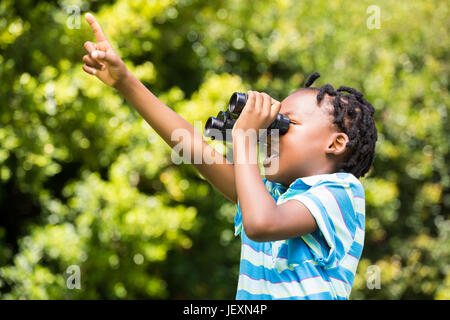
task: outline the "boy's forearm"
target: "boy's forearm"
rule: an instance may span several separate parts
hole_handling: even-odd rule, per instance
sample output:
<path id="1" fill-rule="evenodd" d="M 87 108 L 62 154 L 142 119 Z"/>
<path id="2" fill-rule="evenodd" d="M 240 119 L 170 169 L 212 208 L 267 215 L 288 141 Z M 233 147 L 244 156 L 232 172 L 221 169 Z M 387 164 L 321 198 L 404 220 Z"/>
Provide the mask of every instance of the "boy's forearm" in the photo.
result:
<path id="1" fill-rule="evenodd" d="M 161 101 L 136 78 L 129 71 L 127 77 L 114 86 L 157 133 L 172 147 L 178 143 L 178 141 L 172 141 L 171 137 L 174 129 L 183 128 L 192 133 L 194 129 L 193 126 Z"/>
<path id="2" fill-rule="evenodd" d="M 276 209 L 276 203 L 266 188 L 262 180 L 257 161 L 256 145 L 250 142 L 244 136 L 233 136 L 234 160 L 234 168 L 236 187 L 243 220 L 244 229 L 249 237 L 256 235 L 259 230 L 264 228 L 265 223 L 270 219 L 269 214 Z"/>
<path id="3" fill-rule="evenodd" d="M 107 40 L 100 26 L 91 13 L 87 13 L 85 17 L 92 29 L 98 44 L 88 41 L 83 44 L 89 55 L 83 56 L 84 65 L 82 66 L 83 70 L 89 74 L 94 75 L 101 81 L 107 85 L 112 86 L 119 91 L 156 132 L 161 136 L 163 140 L 185 160 L 189 160 L 205 178 L 228 198 L 234 202 L 237 202 L 234 179 L 233 165 L 205 141 L 202 136 L 191 124 L 162 102 L 154 95 L 137 79 L 128 71 L 125 64 L 115 51 Z M 201 156 L 200 163 L 196 163 L 199 155 Z"/>
<path id="4" fill-rule="evenodd" d="M 221 154 L 212 148 L 203 138 L 201 133 L 195 130 L 194 126 L 187 121 L 161 101 L 136 78 L 129 71 L 127 77 L 114 86 L 147 122 L 162 138 L 172 149 L 182 141 L 172 138 L 173 131 L 177 129 L 184 129 L 183 137 L 187 135 L 189 140 L 188 146 L 190 154 L 190 161 L 203 176 L 229 199 L 233 202 L 237 202 L 237 197 L 235 187 L 233 165 Z M 180 156 L 184 156 L 185 150 L 181 149 Z M 199 156 L 201 157 L 198 163 Z"/>
<path id="5" fill-rule="evenodd" d="M 191 158 L 192 161 L 197 152 L 197 160 L 199 155 L 206 154 L 207 157 L 211 157 L 212 154 L 216 163 L 220 160 L 224 160 L 222 155 L 213 151 L 209 145 L 203 138 L 201 133 L 195 130 L 194 126 L 161 101 L 136 78 L 132 74 L 128 72 L 128 76 L 115 87 L 127 100 L 146 121 L 163 139 L 168 145 L 172 148 L 182 141 L 178 139 L 172 139 L 173 130 L 179 129 L 184 130 L 181 137 L 189 136 L 189 143 Z M 201 163 L 212 162 L 210 158 L 208 162 L 202 159 Z"/>

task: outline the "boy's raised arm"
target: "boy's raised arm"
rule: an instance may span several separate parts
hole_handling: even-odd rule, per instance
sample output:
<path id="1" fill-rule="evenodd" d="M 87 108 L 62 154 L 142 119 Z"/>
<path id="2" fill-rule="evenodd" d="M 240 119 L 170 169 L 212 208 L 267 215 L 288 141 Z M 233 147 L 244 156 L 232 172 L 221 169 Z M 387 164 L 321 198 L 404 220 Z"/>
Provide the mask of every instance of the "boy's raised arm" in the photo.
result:
<path id="1" fill-rule="evenodd" d="M 172 148 L 178 144 L 180 140 L 172 140 L 172 133 L 177 129 L 185 129 L 184 133 L 190 136 L 189 143 L 191 159 L 193 164 L 202 175 L 215 187 L 231 201 L 237 202 L 237 194 L 235 184 L 233 163 L 231 163 L 205 141 L 200 133 L 196 132 L 193 126 L 161 101 L 154 95 L 137 79 L 129 72 L 124 63 L 117 54 L 107 40 L 100 26 L 92 15 L 88 13 L 85 17 L 93 30 L 97 43 L 87 41 L 84 46 L 89 53 L 82 58 L 85 63 L 83 67 L 85 72 L 94 75 L 106 84 L 117 89 L 147 122 L 163 139 Z M 203 155 L 201 163 L 197 164 L 193 162 L 194 155 L 199 153 Z M 183 149 L 180 153 L 182 157 Z"/>

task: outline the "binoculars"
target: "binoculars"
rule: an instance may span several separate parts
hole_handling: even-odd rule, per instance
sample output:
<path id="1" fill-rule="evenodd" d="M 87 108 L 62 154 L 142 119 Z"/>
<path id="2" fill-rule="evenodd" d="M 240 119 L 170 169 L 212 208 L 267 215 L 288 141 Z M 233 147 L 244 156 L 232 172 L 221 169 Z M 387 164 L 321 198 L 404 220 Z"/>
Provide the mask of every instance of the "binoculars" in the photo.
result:
<path id="1" fill-rule="evenodd" d="M 230 99 L 227 111 L 220 111 L 216 117 L 209 117 L 205 125 L 205 136 L 210 138 L 213 140 L 231 141 L 231 130 L 226 129 L 232 129 L 236 121 L 246 104 L 248 97 L 247 93 L 238 92 L 234 92 Z M 275 120 L 270 125 L 268 128 L 268 133 L 273 129 L 278 129 L 281 136 L 289 130 L 290 119 L 286 116 L 278 113 Z"/>

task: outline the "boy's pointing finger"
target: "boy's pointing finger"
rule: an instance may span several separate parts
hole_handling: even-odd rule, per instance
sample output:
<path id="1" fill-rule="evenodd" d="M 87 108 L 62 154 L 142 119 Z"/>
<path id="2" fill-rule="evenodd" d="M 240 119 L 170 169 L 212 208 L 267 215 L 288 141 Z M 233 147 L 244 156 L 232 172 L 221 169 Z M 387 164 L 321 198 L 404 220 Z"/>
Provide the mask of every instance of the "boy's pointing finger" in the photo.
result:
<path id="1" fill-rule="evenodd" d="M 88 13 L 86 13 L 85 16 L 86 21 L 89 23 L 94 33 L 97 42 L 105 41 L 106 39 L 106 37 L 103 32 L 100 26 L 92 14 Z"/>

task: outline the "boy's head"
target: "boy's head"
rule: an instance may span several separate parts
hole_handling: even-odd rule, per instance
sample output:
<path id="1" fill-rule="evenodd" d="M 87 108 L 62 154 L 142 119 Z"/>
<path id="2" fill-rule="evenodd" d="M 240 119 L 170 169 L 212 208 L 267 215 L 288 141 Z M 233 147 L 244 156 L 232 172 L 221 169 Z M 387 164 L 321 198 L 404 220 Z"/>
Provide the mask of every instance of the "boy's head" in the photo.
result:
<path id="1" fill-rule="evenodd" d="M 280 113 L 288 116 L 292 122 L 287 133 L 279 137 L 278 141 L 272 141 L 271 149 L 278 149 L 279 153 L 264 161 L 264 167 L 270 167 L 273 161 L 278 161 L 278 169 L 275 173 L 265 176 L 270 180 L 289 186 L 296 178 L 336 172 L 350 172 L 358 178 L 365 175 L 373 162 L 377 132 L 373 115 L 375 110 L 371 104 L 365 99 L 361 93 L 352 88 L 342 86 L 336 90 L 328 84 L 320 88 L 311 88 L 311 84 L 320 76 L 317 72 L 308 77 L 305 83 L 305 87 L 294 92 L 282 101 Z M 278 144 L 275 148 L 274 143 Z"/>

